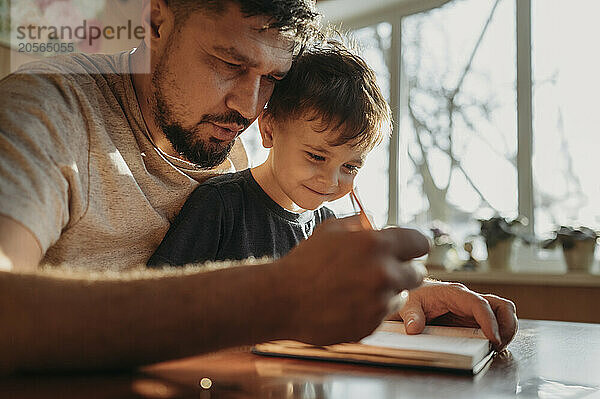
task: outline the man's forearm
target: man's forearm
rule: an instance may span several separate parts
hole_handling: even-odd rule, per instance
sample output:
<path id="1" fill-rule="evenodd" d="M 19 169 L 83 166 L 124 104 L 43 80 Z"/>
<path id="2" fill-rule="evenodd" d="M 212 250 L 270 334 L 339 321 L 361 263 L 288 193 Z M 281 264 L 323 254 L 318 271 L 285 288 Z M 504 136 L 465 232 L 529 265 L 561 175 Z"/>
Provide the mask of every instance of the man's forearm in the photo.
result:
<path id="1" fill-rule="evenodd" d="M 55 277 L 44 274 L 17 274 L 0 272 L 0 365 L 4 370 L 87 369 L 128 367 L 210 351 L 229 346 L 243 345 L 285 336 L 286 325 L 280 318 L 286 306 L 275 290 L 279 286 L 277 266 L 272 264 L 237 267 L 208 272 L 185 273 L 169 276 L 156 273 L 134 278 L 73 278 Z"/>

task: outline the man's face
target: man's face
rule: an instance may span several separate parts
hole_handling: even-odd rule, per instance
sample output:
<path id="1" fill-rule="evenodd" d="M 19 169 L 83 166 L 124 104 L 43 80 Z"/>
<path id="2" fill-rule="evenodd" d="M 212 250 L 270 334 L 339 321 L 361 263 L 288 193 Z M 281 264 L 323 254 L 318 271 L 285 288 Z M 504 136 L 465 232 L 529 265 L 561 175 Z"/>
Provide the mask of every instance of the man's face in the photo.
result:
<path id="1" fill-rule="evenodd" d="M 181 27 L 170 34 L 154 67 L 152 78 L 152 105 L 156 124 L 160 127 L 176 151 L 190 161 L 206 168 L 211 168 L 223 162 L 232 148 L 235 138 L 257 118 L 271 95 L 276 81 L 281 79 L 290 68 L 292 59 L 291 43 L 274 30 L 260 30 L 268 21 L 263 17 L 244 18 L 236 5 L 231 5 L 220 15 L 197 12 L 190 16 Z"/>
<path id="2" fill-rule="evenodd" d="M 322 131 L 322 125 L 320 121 L 311 121 L 303 119 L 297 119 L 286 122 L 266 121 L 264 117 L 260 122 L 262 135 L 265 122 L 270 124 L 270 129 L 272 133 L 271 150 L 268 161 L 273 171 L 274 180 L 280 191 L 278 196 L 279 204 L 291 210 L 298 207 L 312 210 L 318 208 L 323 202 L 335 200 L 342 197 L 351 191 L 355 177 L 365 161 L 368 151 L 349 144 L 335 145 L 328 144 L 331 140 L 337 138 L 339 131 L 329 130 Z"/>

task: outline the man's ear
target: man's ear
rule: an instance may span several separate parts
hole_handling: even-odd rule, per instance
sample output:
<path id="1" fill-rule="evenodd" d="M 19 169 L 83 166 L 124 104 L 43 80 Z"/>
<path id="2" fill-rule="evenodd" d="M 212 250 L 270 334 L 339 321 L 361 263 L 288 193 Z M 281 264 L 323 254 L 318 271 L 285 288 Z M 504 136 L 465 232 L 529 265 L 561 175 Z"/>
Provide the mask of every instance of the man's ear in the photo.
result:
<path id="1" fill-rule="evenodd" d="M 149 0 L 144 3 L 143 18 L 143 23 L 146 34 L 144 40 L 147 48 L 159 50 L 162 54 L 162 48 L 166 45 L 169 35 L 173 33 L 174 29 L 174 15 L 171 9 L 164 0 Z"/>
<path id="2" fill-rule="evenodd" d="M 262 139 L 263 146 L 266 148 L 273 148 L 273 118 L 267 114 L 263 111 L 259 117 L 258 120 L 259 129 Z"/>

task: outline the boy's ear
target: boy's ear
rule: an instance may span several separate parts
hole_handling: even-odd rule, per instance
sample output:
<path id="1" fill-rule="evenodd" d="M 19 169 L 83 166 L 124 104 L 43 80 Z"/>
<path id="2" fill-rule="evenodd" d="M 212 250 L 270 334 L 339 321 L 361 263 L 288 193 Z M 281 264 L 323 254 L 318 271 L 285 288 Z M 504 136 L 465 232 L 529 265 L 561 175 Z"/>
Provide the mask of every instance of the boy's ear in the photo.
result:
<path id="1" fill-rule="evenodd" d="M 259 117 L 258 120 L 259 129 L 262 139 L 263 146 L 266 148 L 273 148 L 273 118 L 263 112 Z"/>

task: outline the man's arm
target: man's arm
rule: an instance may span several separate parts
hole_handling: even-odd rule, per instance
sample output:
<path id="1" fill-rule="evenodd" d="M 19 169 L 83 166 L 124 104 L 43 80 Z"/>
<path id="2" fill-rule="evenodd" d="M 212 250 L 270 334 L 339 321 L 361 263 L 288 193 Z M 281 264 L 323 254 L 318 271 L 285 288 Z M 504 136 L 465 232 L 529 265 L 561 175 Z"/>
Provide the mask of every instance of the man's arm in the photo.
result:
<path id="1" fill-rule="evenodd" d="M 35 271 L 42 257 L 42 251 L 38 241 L 31 231 L 26 228 L 20 223 L 4 215 L 0 215 L 0 270 L 20 272 Z"/>
<path id="2" fill-rule="evenodd" d="M 303 242 L 287 256 L 275 262 L 222 269 L 206 272 L 191 268 L 164 271 L 142 270 L 115 276 L 76 275 L 57 271 L 40 271 L 33 273 L 0 272 L 0 369 L 4 371 L 23 370 L 95 369 L 128 367 L 206 352 L 226 347 L 286 338 L 321 344 L 360 339 L 373 331 L 386 314 L 389 299 L 401 290 L 418 286 L 424 275 L 417 269 L 402 262 L 424 254 L 428 248 L 427 240 L 414 230 L 390 229 L 383 231 L 349 231 L 342 221 L 331 221 L 320 226 L 310 239 Z M 11 256 L 20 252 L 5 239 L 0 245 L 4 253 Z"/>
<path id="3" fill-rule="evenodd" d="M 128 275 L 95 279 L 91 276 L 79 277 L 43 273 L 27 274 L 0 272 L 0 360 L 3 370 L 46 370 L 123 368 L 215 350 L 223 347 L 254 343 L 284 334 L 280 317 L 286 310 L 278 308 L 277 292 L 273 292 L 278 276 L 273 264 L 226 269 L 215 271 L 173 275 L 154 273 L 143 276 Z"/>

